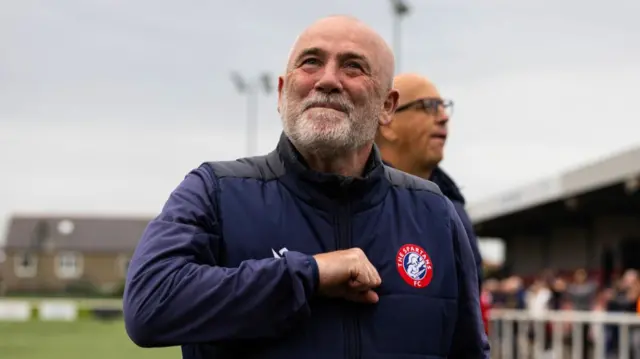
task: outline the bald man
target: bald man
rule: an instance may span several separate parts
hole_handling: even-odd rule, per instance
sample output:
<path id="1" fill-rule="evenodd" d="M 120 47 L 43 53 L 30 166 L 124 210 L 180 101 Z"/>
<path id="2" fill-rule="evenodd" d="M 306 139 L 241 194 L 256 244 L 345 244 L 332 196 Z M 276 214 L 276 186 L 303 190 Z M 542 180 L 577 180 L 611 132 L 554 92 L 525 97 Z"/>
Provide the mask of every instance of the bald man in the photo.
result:
<path id="1" fill-rule="evenodd" d="M 481 321 L 475 268 L 464 228 L 452 205 L 434 184 L 385 166 L 373 141 L 379 125 L 389 123 L 398 103 L 398 92 L 392 88 L 394 57 L 383 39 L 366 25 L 350 17 L 335 16 L 319 20 L 302 33 L 293 46 L 285 71 L 278 81 L 278 107 L 284 130 L 277 147 L 270 154 L 227 162 L 206 162 L 190 172 L 171 194 L 158 217 L 149 223 L 130 262 L 124 298 L 126 330 L 133 341 L 142 347 L 182 346 L 183 358 L 193 359 L 260 358 L 322 359 L 359 358 L 488 358 L 488 347 Z"/>
<path id="2" fill-rule="evenodd" d="M 399 104 L 391 122 L 383 123 L 378 130 L 376 141 L 384 161 L 395 168 L 419 177 L 430 180 L 437 184 L 444 195 L 452 201 L 458 214 L 462 221 L 473 252 L 478 276 L 478 285 L 481 289 L 482 279 L 482 260 L 471 221 L 465 209 L 465 200 L 456 184 L 439 166 L 442 160 L 445 143 L 448 136 L 448 130 L 447 126 L 453 109 L 452 101 L 443 100 L 438 90 L 430 80 L 423 76 L 413 73 L 404 73 L 396 76 L 394 80 L 394 88 L 399 91 Z"/>

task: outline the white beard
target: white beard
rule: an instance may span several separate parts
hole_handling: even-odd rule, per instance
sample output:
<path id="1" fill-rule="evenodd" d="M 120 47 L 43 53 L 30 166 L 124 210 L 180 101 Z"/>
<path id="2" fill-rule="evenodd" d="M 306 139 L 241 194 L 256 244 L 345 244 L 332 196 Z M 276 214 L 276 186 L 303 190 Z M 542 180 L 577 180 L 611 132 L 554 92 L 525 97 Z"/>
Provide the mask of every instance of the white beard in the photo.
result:
<path id="1" fill-rule="evenodd" d="M 321 108 L 310 109 L 302 113 L 303 103 L 294 104 L 291 108 L 284 92 L 281 111 L 281 117 L 285 134 L 299 150 L 308 151 L 323 156 L 330 156 L 355 150 L 374 140 L 381 112 L 367 109 L 347 114 L 339 111 Z"/>

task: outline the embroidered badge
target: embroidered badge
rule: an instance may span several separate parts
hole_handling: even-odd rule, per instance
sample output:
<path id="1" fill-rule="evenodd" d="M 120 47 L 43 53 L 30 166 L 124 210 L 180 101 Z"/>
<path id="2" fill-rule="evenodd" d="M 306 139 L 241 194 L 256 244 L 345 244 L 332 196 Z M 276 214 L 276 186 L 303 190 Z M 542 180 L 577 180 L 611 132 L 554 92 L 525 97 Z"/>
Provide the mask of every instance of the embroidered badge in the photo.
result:
<path id="1" fill-rule="evenodd" d="M 410 285 L 416 288 L 423 288 L 429 285 L 433 275 L 433 265 L 431 259 L 424 249 L 419 246 L 411 244 L 406 244 L 399 249 L 396 258 L 397 269 L 402 278 Z"/>

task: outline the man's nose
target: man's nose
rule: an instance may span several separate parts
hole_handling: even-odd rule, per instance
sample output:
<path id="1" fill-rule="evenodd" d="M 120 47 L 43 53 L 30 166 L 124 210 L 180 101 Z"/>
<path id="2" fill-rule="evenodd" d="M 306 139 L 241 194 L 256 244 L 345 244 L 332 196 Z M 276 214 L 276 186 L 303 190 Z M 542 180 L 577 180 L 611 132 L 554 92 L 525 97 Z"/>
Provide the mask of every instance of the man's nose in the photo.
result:
<path id="1" fill-rule="evenodd" d="M 329 94 L 334 93 L 338 93 L 342 92 L 343 88 L 342 84 L 340 80 L 337 66 L 328 65 L 322 70 L 321 76 L 318 80 L 315 85 L 315 90 L 321 92 Z"/>
<path id="2" fill-rule="evenodd" d="M 441 126 L 447 126 L 445 125 L 449 122 L 450 118 L 449 116 L 444 109 L 440 109 L 436 117 L 436 123 Z"/>

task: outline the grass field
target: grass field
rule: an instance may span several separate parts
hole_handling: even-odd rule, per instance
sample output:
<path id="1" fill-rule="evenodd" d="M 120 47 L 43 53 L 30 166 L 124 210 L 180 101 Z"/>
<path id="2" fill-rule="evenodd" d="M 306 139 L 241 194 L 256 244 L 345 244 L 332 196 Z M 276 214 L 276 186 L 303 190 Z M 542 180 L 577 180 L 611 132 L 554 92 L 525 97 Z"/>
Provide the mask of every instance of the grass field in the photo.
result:
<path id="1" fill-rule="evenodd" d="M 126 335 L 123 321 L 103 322 L 88 320 L 80 320 L 76 322 L 43 322 L 34 320 L 27 322 L 0 322 L 0 357 L 8 359 L 166 359 L 180 359 L 181 355 L 179 348 L 143 349 L 134 345 Z"/>

